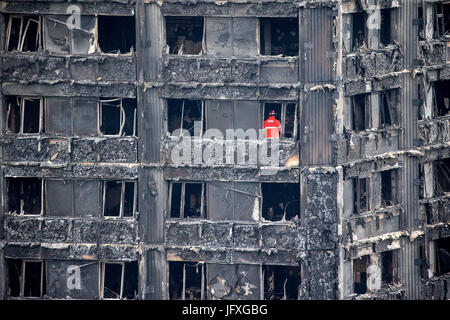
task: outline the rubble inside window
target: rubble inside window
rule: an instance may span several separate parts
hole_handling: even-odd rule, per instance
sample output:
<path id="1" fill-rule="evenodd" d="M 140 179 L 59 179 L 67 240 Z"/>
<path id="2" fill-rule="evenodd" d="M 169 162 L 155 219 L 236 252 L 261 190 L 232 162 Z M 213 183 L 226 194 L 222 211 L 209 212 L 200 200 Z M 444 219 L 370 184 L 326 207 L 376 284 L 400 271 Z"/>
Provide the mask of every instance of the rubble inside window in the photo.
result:
<path id="1" fill-rule="evenodd" d="M 6 39 L 7 51 L 34 52 L 41 49 L 42 37 L 41 32 L 42 18 L 36 15 L 27 15 L 23 16 L 17 15 L 8 15 L 8 24 L 6 34 Z"/>
<path id="2" fill-rule="evenodd" d="M 204 17 L 185 17 L 165 16 L 166 32 L 166 42 L 168 46 L 168 53 L 180 55 L 188 54 L 197 55 L 201 53 L 203 48 L 204 28 Z"/>
<path id="3" fill-rule="evenodd" d="M 7 184 L 7 192 L 8 196 L 7 201 L 8 212 L 13 214 L 24 215 L 41 215 L 43 212 L 43 180 L 39 178 L 6 178 Z"/>
<path id="4" fill-rule="evenodd" d="M 169 99 L 168 99 L 167 103 L 168 111 L 168 131 L 171 135 L 182 136 L 186 129 L 191 136 L 202 133 L 204 124 L 204 103 L 199 100 L 170 99 Z"/>
<path id="5" fill-rule="evenodd" d="M 370 128 L 370 106 L 369 99 L 371 97 L 367 94 L 360 94 L 352 97 L 352 104 L 353 120 L 352 129 L 358 132 L 363 131 Z"/>
<path id="6" fill-rule="evenodd" d="M 8 279 L 8 297 L 38 298 L 43 296 L 45 292 L 45 280 L 44 263 L 41 261 L 30 261 L 14 259 L 7 259 Z"/>
<path id="7" fill-rule="evenodd" d="M 450 80 L 446 80 L 444 81 L 440 81 L 434 82 L 435 103 L 434 104 L 434 118 L 447 116 L 450 115 Z"/>
<path id="8" fill-rule="evenodd" d="M 262 215 L 265 220 L 272 221 L 290 220 L 300 216 L 300 201 L 299 197 L 300 191 L 300 186 L 296 183 L 261 183 L 262 195 Z"/>
<path id="9" fill-rule="evenodd" d="M 102 53 L 126 53 L 133 52 L 136 44 L 135 19 L 134 16 L 110 16 L 98 15 L 98 44 Z"/>
<path id="10" fill-rule="evenodd" d="M 7 108 L 7 112 L 6 116 L 7 120 L 7 131 L 11 133 L 24 134 L 35 134 L 43 132 L 43 98 L 20 97 L 16 96 L 8 96 L 6 100 Z"/>
<path id="11" fill-rule="evenodd" d="M 398 89 L 393 89 L 395 90 L 390 90 L 384 91 L 380 93 L 380 125 L 382 128 L 392 126 L 397 124 L 397 105 Z"/>
<path id="12" fill-rule="evenodd" d="M 293 139 L 297 139 L 298 126 L 297 115 L 298 111 L 297 108 L 297 104 L 293 103 L 264 102 L 263 106 L 263 110 L 262 114 L 263 120 L 262 122 L 268 118 L 271 111 L 275 111 L 275 118 L 280 121 L 281 125 L 281 129 L 280 138 Z"/>
<path id="13" fill-rule="evenodd" d="M 99 104 L 100 131 L 103 135 L 120 136 L 137 136 L 137 116 L 136 99 L 125 99 L 118 98 L 114 99 L 100 99 Z"/>
<path id="14" fill-rule="evenodd" d="M 260 18 L 260 51 L 261 55 L 268 55 L 275 56 L 279 55 L 288 56 L 299 56 L 299 23 L 298 18 Z"/>
<path id="15" fill-rule="evenodd" d="M 381 203 L 382 207 L 385 207 L 395 205 L 397 202 L 397 170 L 389 170 L 380 172 L 381 178 Z"/>
<path id="16" fill-rule="evenodd" d="M 133 217 L 136 210 L 136 183 L 131 181 L 112 180 L 108 180 L 103 182 L 103 216 L 108 217 Z"/>
<path id="17" fill-rule="evenodd" d="M 293 266 L 265 265 L 263 265 L 264 291 L 264 300 L 299 300 L 299 291 L 301 283 L 301 267 Z"/>
<path id="18" fill-rule="evenodd" d="M 443 195 L 450 192 L 450 158 L 444 158 L 446 159 L 439 160 L 434 162 L 435 178 L 435 194 L 439 196 Z"/>
<path id="19" fill-rule="evenodd" d="M 442 275 L 450 272 L 450 237 L 446 237 L 439 239 L 435 240 L 436 260 L 436 275 Z"/>
<path id="20" fill-rule="evenodd" d="M 353 178 L 353 182 L 354 204 L 354 214 L 357 214 L 369 211 L 369 178 Z"/>
<path id="21" fill-rule="evenodd" d="M 101 290 L 103 299 L 126 299 L 131 300 L 137 298 L 138 288 L 138 264 L 136 260 L 131 262 L 101 262 L 101 269 L 102 274 L 101 281 Z"/>
<path id="22" fill-rule="evenodd" d="M 352 50 L 356 50 L 364 46 L 368 47 L 367 46 L 367 39 L 366 18 L 367 14 L 364 12 L 357 12 L 352 14 Z"/>
<path id="23" fill-rule="evenodd" d="M 175 218 L 200 218 L 205 216 L 206 210 L 206 189 L 204 183 L 171 182 L 169 185 L 169 207 L 170 217 Z"/>
<path id="24" fill-rule="evenodd" d="M 176 261 L 169 261 L 169 300 L 205 300 L 205 272 L 203 263 Z"/>

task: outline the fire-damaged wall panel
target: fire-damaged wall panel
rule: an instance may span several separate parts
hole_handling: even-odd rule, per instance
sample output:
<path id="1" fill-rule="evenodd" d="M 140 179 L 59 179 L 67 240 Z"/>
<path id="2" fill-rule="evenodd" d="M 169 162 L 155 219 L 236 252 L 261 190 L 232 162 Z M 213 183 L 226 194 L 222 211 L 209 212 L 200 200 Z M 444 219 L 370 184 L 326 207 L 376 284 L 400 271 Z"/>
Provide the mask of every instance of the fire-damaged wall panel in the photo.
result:
<path id="1" fill-rule="evenodd" d="M 232 182 L 215 182 L 207 183 L 208 218 L 212 220 L 228 220 L 251 221 L 259 220 L 260 204 L 260 189 L 258 183 Z"/>
<path id="2" fill-rule="evenodd" d="M 47 270 L 47 295 L 52 298 L 61 299 L 99 299 L 99 263 L 90 261 L 75 261 L 53 260 L 47 260 L 46 264 Z"/>
<path id="3" fill-rule="evenodd" d="M 233 45 L 232 49 L 234 57 L 252 57 L 258 55 L 257 30 L 258 22 L 258 18 L 237 17 L 233 17 L 232 31 L 233 37 Z"/>
<path id="4" fill-rule="evenodd" d="M 253 300 L 260 299 L 260 284 L 261 266 L 257 265 L 252 265 L 236 264 L 232 265 L 218 264 L 207 264 L 207 278 L 208 282 L 207 287 L 207 294 L 208 300 L 215 300 L 219 299 L 224 300 L 228 300 L 232 299 L 239 300 Z"/>
<path id="5" fill-rule="evenodd" d="M 146 270 L 141 270 L 142 274 L 144 271 L 146 275 L 146 280 L 143 297 L 148 300 L 156 300 L 165 299 L 167 294 L 166 283 L 167 279 L 165 255 L 164 253 L 157 250 L 149 250 L 145 253 L 146 261 Z"/>
<path id="6" fill-rule="evenodd" d="M 332 121 L 333 107 L 332 92 L 327 91 L 318 91 L 308 92 L 304 93 L 301 120 L 300 138 L 301 140 L 301 163 L 304 165 L 319 165 L 332 164 L 333 160 L 332 155 L 332 147 L 331 136 L 333 129 Z"/>
<path id="7" fill-rule="evenodd" d="M 226 133 L 226 129 L 233 129 L 233 102 L 229 100 L 224 101 L 210 100 L 212 101 L 207 101 L 206 106 L 207 104 L 206 112 L 207 116 L 206 123 L 207 129 L 217 129 L 221 131 L 224 136 Z"/>
<path id="8" fill-rule="evenodd" d="M 205 19 L 206 25 L 206 43 L 208 55 L 220 57 L 230 57 L 232 54 L 232 18 L 226 17 L 208 17 Z"/>
<path id="9" fill-rule="evenodd" d="M 73 98 L 73 134 L 81 136 L 93 136 L 98 134 L 97 115 L 97 106 L 99 100 L 93 99 Z"/>
<path id="10" fill-rule="evenodd" d="M 333 48 L 334 26 L 335 21 L 334 14 L 336 11 L 330 8 L 324 7 L 322 8 L 300 9 L 300 16 L 299 20 L 300 26 L 300 56 L 301 60 L 300 67 L 300 76 L 303 81 L 308 82 L 326 82 L 335 80 L 334 56 L 337 51 Z"/>
<path id="11" fill-rule="evenodd" d="M 47 97 L 46 100 L 46 122 L 45 120 L 46 133 L 52 134 L 65 135 L 72 135 L 72 112 L 71 99 L 67 98 L 51 97 Z"/>
<path id="12" fill-rule="evenodd" d="M 100 181 L 92 180 L 74 180 L 74 215 L 77 217 L 98 216 L 100 212 Z"/>

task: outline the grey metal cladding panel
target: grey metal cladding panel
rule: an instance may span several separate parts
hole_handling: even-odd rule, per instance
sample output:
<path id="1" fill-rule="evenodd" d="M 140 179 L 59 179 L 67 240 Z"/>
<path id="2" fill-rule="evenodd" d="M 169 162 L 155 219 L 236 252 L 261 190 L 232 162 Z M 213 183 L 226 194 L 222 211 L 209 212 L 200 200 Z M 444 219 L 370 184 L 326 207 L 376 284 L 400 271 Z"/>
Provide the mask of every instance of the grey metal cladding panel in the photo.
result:
<path id="1" fill-rule="evenodd" d="M 158 300 L 165 299 L 166 297 L 165 282 L 166 284 L 166 267 L 165 254 L 157 250 L 148 250 L 146 253 L 146 264 L 147 270 L 145 270 L 146 278 L 145 290 L 144 299 L 149 300 Z"/>
<path id="2" fill-rule="evenodd" d="M 83 261 L 47 260 L 47 268 L 46 273 L 47 283 L 47 295 L 52 298 L 63 299 L 68 297 L 75 299 L 98 299 L 99 297 L 98 279 L 99 275 L 99 262 Z"/>
<path id="3" fill-rule="evenodd" d="M 236 293 L 234 289 L 234 286 L 236 282 L 236 271 L 237 265 L 227 264 L 207 264 L 207 277 L 208 281 L 207 286 L 207 300 L 215 300 L 219 299 L 224 300 L 236 299 Z"/>
<path id="4" fill-rule="evenodd" d="M 232 18 L 226 17 L 205 17 L 206 29 L 206 42 L 207 54 L 211 56 L 223 57 L 227 57 L 231 56 L 232 36 Z"/>
<path id="5" fill-rule="evenodd" d="M 43 20 L 44 28 L 44 38 L 43 36 L 44 49 L 48 50 L 49 52 L 54 53 L 68 54 L 70 50 L 69 39 L 69 30 L 65 24 L 67 19 L 66 15 L 62 16 L 58 15 L 46 15 Z M 61 23 L 56 22 L 51 20 L 61 21 Z"/>
<path id="6" fill-rule="evenodd" d="M 161 170 L 141 167 L 139 170 L 139 181 L 138 204 L 140 216 L 139 217 L 139 237 L 148 243 L 158 243 L 163 242 L 164 236 L 164 213 L 166 209 L 165 189 L 167 186 L 163 180 L 163 175 Z"/>
<path id="7" fill-rule="evenodd" d="M 234 202 L 233 219 L 241 221 L 251 221 L 259 219 L 260 203 L 260 199 L 258 196 L 260 195 L 259 188 L 259 183 L 247 183 L 235 182 L 233 188 L 239 191 L 229 191 L 234 193 Z"/>
<path id="8" fill-rule="evenodd" d="M 285 61 L 268 61 L 261 63 L 261 72 L 260 76 L 261 78 L 261 82 L 266 83 L 294 83 L 298 82 L 298 63 L 289 63 Z"/>
<path id="9" fill-rule="evenodd" d="M 100 212 L 100 182 L 95 180 L 74 180 L 74 215 L 79 217 L 94 216 L 99 216 Z"/>
<path id="10" fill-rule="evenodd" d="M 160 162 L 160 150 L 163 126 L 164 102 L 159 98 L 158 89 L 154 88 L 144 90 L 140 87 L 138 90 L 137 109 L 139 110 L 138 114 L 139 146 L 139 160 L 143 162 Z"/>
<path id="11" fill-rule="evenodd" d="M 332 56 L 334 52 L 333 45 L 333 18 L 332 14 L 333 10 L 330 8 L 315 8 L 313 9 L 301 9 L 299 21 L 300 27 L 300 56 L 301 60 L 300 75 L 301 79 L 307 82 L 325 82 L 335 80 L 335 73 L 333 70 L 333 61 Z"/>
<path id="12" fill-rule="evenodd" d="M 246 130 L 248 129 L 252 129 L 259 130 L 260 116 L 259 117 L 260 110 L 260 105 L 258 101 L 250 101 L 240 100 L 234 102 L 234 129 L 242 129 Z"/>
<path id="13" fill-rule="evenodd" d="M 98 135 L 97 124 L 97 99 L 80 99 L 73 98 L 73 132 L 75 135 L 86 136 L 93 136 Z"/>
<path id="14" fill-rule="evenodd" d="M 71 98 L 62 98 L 48 97 L 46 100 L 46 122 L 45 120 L 46 133 L 55 134 L 67 135 L 71 135 L 72 131 L 72 117 Z"/>
<path id="15" fill-rule="evenodd" d="M 81 16 L 81 29 L 83 30 L 77 29 L 72 29 L 72 40 L 71 42 L 72 54 L 89 54 L 95 52 L 95 20 L 96 22 L 95 16 Z"/>
<path id="16" fill-rule="evenodd" d="M 138 65 L 138 70 L 142 70 L 144 74 L 144 81 L 154 81 L 158 80 L 159 70 L 159 64 L 154 62 L 161 57 L 163 48 L 165 41 L 163 38 L 164 33 L 163 29 L 164 25 L 164 18 L 161 13 L 160 8 L 157 4 L 147 4 L 137 3 L 137 17 L 136 21 L 137 25 L 137 30 L 140 30 L 137 37 L 138 51 L 138 55 L 141 61 Z"/>
<path id="17" fill-rule="evenodd" d="M 258 18 L 252 18 L 234 17 L 232 21 L 233 21 L 232 29 L 233 39 L 233 46 L 232 50 L 235 57 L 255 57 L 258 53 L 258 44 L 257 40 L 258 28 Z"/>
<path id="18" fill-rule="evenodd" d="M 51 216 L 69 217 L 73 216 L 73 181 L 55 180 L 46 180 L 46 215 Z"/>
<path id="19" fill-rule="evenodd" d="M 212 183 L 207 183 L 207 213 L 208 219 L 213 220 L 233 220 L 234 192 L 227 190 L 227 188 L 233 188 L 234 184 L 233 182 L 216 182 Z"/>
<path id="20" fill-rule="evenodd" d="M 209 129 L 217 129 L 221 131 L 225 135 L 227 129 L 233 128 L 233 102 L 229 100 L 225 101 L 206 101 L 206 115 L 207 113 L 206 128 Z"/>
<path id="21" fill-rule="evenodd" d="M 320 92 L 319 91 L 306 93 L 304 97 L 301 124 L 301 140 L 302 144 L 301 161 L 303 165 L 323 165 L 332 163 L 332 144 L 330 140 L 331 136 L 331 132 L 333 104 L 332 102 L 331 95 L 328 91 L 324 92 Z"/>
<path id="22" fill-rule="evenodd" d="M 237 264 L 237 274 L 236 297 L 237 299 L 254 300 L 260 300 L 260 292 L 262 288 L 260 288 L 260 265 Z"/>

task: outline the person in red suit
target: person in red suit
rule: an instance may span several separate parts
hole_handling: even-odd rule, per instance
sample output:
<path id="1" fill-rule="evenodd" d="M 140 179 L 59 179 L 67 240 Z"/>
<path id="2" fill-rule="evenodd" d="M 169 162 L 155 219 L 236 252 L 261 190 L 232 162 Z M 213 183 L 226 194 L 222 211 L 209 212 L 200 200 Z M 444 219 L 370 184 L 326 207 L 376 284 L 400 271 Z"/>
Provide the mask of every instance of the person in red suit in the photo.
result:
<path id="1" fill-rule="evenodd" d="M 264 131 L 265 129 L 266 138 L 272 139 L 273 138 L 279 138 L 279 137 L 281 130 L 281 125 L 280 121 L 275 118 L 276 112 L 273 110 L 269 112 L 269 117 L 264 122 Z"/>

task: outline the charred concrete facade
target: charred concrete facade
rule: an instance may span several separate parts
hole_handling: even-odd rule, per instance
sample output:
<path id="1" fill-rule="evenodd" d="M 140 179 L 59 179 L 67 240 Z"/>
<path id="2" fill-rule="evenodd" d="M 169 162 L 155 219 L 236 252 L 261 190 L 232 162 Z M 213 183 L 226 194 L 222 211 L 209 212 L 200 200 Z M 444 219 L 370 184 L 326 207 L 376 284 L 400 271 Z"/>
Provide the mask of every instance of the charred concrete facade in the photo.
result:
<path id="1" fill-rule="evenodd" d="M 450 12 L 444 1 L 419 0 L 215 1 L 205 0 L 21 1 L 0 1 L 1 131 L 0 298 L 104 299 L 449 299 L 449 263 L 450 136 L 448 47 L 446 33 Z M 193 121 L 200 122 L 200 134 L 193 138 L 192 149 L 230 150 L 232 159 L 270 150 L 267 139 L 250 139 L 242 150 L 238 141 L 200 135 L 208 129 L 260 129 L 271 108 L 275 108 L 283 123 L 280 141 L 280 166 L 275 168 L 262 158 L 237 164 L 227 158 L 210 165 L 194 157 L 189 165 L 174 162 L 172 153 L 183 138 L 172 130 L 182 128 L 194 133 Z M 370 28 L 375 6 L 379 8 L 380 28 Z M 79 25 L 71 26 L 80 13 Z"/>

